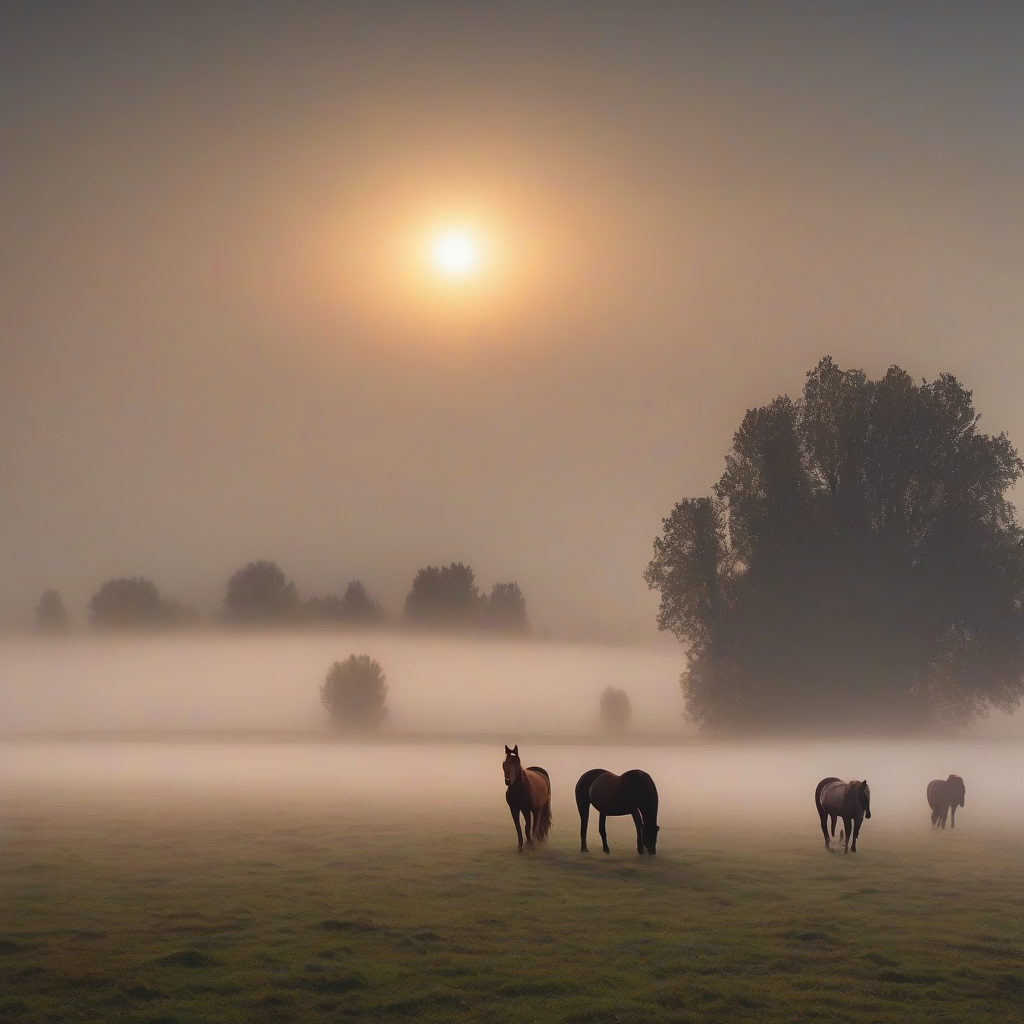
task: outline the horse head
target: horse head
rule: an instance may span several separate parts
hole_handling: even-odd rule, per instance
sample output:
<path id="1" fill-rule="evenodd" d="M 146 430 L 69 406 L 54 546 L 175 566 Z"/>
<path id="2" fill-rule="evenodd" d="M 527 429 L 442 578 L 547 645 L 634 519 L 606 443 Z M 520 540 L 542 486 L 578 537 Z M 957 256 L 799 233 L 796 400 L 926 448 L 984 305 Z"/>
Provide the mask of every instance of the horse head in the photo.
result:
<path id="1" fill-rule="evenodd" d="M 950 775 L 947 781 L 947 785 L 950 785 L 954 805 L 963 807 L 965 803 L 965 785 L 963 779 L 956 775 Z"/>
<path id="2" fill-rule="evenodd" d="M 503 770 L 506 787 L 512 786 L 521 770 L 521 762 L 518 753 L 518 746 L 517 744 L 511 749 L 505 744 L 505 752 L 506 756 L 503 765 Z"/>
<path id="3" fill-rule="evenodd" d="M 642 830 L 643 840 L 643 844 L 646 849 L 648 854 L 652 856 L 656 855 L 656 850 L 657 836 L 661 826 L 654 824 L 649 825 L 645 823 Z"/>
<path id="4" fill-rule="evenodd" d="M 857 788 L 857 798 L 860 806 L 864 812 L 865 818 L 871 819 L 870 800 L 870 791 L 866 781 L 862 781 Z"/>

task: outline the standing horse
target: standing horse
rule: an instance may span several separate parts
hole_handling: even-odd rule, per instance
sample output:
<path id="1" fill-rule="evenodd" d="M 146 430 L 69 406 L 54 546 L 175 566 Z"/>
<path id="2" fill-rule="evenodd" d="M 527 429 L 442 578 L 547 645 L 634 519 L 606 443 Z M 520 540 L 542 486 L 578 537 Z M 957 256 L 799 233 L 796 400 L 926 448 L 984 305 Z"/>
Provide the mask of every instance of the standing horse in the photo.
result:
<path id="1" fill-rule="evenodd" d="M 530 849 L 534 849 L 534 840 L 541 843 L 547 838 L 552 820 L 550 781 L 546 769 L 535 766 L 523 769 L 516 744 L 511 750 L 506 744 L 503 766 L 506 789 L 506 801 L 510 809 L 518 837 L 518 853 L 523 851 L 523 833 L 519 821 L 519 814 L 523 814 L 526 836 L 526 844 Z"/>
<path id="2" fill-rule="evenodd" d="M 826 850 L 832 850 L 825 818 L 831 818 L 831 833 L 834 838 L 837 817 L 842 817 L 845 828 L 840 837 L 844 841 L 844 853 L 857 851 L 856 845 L 863 819 L 871 819 L 870 802 L 870 792 L 867 782 L 855 780 L 848 783 L 831 776 L 819 782 L 815 792 L 815 805 L 819 814 Z"/>
<path id="3" fill-rule="evenodd" d="M 581 852 L 588 852 L 586 838 L 591 804 L 599 811 L 599 829 L 604 853 L 610 853 L 607 841 L 606 828 L 606 816 L 631 815 L 637 831 L 637 853 L 644 856 L 645 850 L 652 856 L 656 855 L 658 798 L 657 789 L 651 776 L 640 770 L 630 770 L 619 776 L 602 769 L 592 769 L 582 775 L 575 788 L 575 797 L 581 820 Z"/>
<path id="4" fill-rule="evenodd" d="M 947 815 L 951 811 L 951 828 L 955 828 L 955 811 L 957 806 L 963 807 L 965 802 L 965 787 L 963 779 L 956 775 L 951 774 L 945 781 L 935 780 L 929 783 L 927 789 L 927 799 L 932 812 L 931 816 L 932 828 L 938 826 L 945 830 Z"/>

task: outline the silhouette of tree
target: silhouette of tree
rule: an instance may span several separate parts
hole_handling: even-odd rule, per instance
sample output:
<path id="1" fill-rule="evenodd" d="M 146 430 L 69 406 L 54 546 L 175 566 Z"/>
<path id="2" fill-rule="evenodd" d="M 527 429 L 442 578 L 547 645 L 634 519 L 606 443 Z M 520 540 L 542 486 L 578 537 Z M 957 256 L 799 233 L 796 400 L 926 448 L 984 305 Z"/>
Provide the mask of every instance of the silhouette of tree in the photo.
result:
<path id="1" fill-rule="evenodd" d="M 494 583 L 490 595 L 482 605 L 482 621 L 487 628 L 497 632 L 513 634 L 525 634 L 530 630 L 525 599 L 521 589 L 516 582 Z"/>
<path id="2" fill-rule="evenodd" d="M 322 704 L 329 710 L 332 722 L 336 727 L 357 730 L 370 730 L 378 728 L 386 716 L 388 711 L 386 702 L 388 689 L 381 665 L 369 656 L 352 654 L 344 661 L 336 661 L 329 670 L 320 691 Z"/>
<path id="3" fill-rule="evenodd" d="M 353 580 L 348 585 L 342 599 L 342 612 L 345 621 L 352 624 L 367 625 L 380 625 L 387 622 L 387 615 L 380 603 L 369 595 L 361 581 Z"/>
<path id="4" fill-rule="evenodd" d="M 342 598 L 335 594 L 328 594 L 322 597 L 313 595 L 307 602 L 307 613 L 309 618 L 316 622 L 339 624 L 343 621 L 343 607 Z"/>
<path id="5" fill-rule="evenodd" d="M 301 616 L 301 608 L 294 583 L 287 580 L 283 571 L 276 563 L 266 560 L 259 560 L 248 564 L 234 573 L 229 579 L 223 603 L 231 620 L 240 623 L 273 623 L 294 620 Z"/>
<path id="6" fill-rule="evenodd" d="M 967 724 L 993 707 L 1012 711 L 1024 696 L 1024 537 L 1006 493 L 1024 469 L 1007 437 L 981 434 L 971 394 L 950 374 L 917 384 L 897 366 L 873 382 L 860 370 L 843 371 L 826 357 L 809 374 L 799 402 L 783 397 L 744 415 L 713 497 L 682 500 L 666 518 L 644 578 L 662 594 L 657 623 L 688 646 L 688 666 L 682 680 L 688 714 L 706 730 L 881 724 L 904 728 L 938 722 Z"/>
<path id="7" fill-rule="evenodd" d="M 142 577 L 112 579 L 105 582 L 89 601 L 89 622 L 96 628 L 133 628 L 175 625 L 197 619 L 194 610 L 176 601 L 162 598 L 155 583 Z"/>
<path id="8" fill-rule="evenodd" d="M 454 562 L 449 565 L 440 567 L 428 566 L 419 570 L 416 574 L 405 603 L 403 620 L 406 624 L 456 628 L 476 625 L 480 623 L 483 601 L 476 586 L 473 570 L 464 564 Z"/>
<path id="9" fill-rule="evenodd" d="M 356 625 L 367 626 L 382 625 L 387 622 L 387 615 L 380 603 L 370 596 L 361 581 L 353 580 L 348 585 L 343 596 L 329 594 L 323 597 L 313 597 L 307 603 L 309 614 L 314 620 L 335 623 L 341 625 Z"/>
<path id="10" fill-rule="evenodd" d="M 630 723 L 632 712 L 631 703 L 628 696 L 624 690 L 609 686 L 602 693 L 600 699 L 600 707 L 602 726 L 607 733 L 623 733 L 627 731 Z"/>
<path id="11" fill-rule="evenodd" d="M 70 626 L 70 618 L 60 595 L 55 589 L 46 589 L 43 594 L 35 610 L 34 624 L 38 629 L 56 632 L 66 631 Z"/>

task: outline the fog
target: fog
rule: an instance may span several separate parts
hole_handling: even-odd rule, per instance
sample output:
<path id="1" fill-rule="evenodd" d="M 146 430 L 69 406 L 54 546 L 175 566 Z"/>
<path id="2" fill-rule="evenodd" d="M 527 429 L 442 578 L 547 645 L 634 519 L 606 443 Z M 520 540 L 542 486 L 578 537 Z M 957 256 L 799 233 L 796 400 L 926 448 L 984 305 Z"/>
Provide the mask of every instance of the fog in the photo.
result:
<path id="1" fill-rule="evenodd" d="M 677 678 L 685 660 L 676 646 L 640 647 L 493 641 L 383 633 L 214 634 L 187 636 L 16 638 L 0 644 L 0 733 L 167 730 L 303 730 L 327 728 L 327 717 L 318 697 L 328 666 L 352 653 L 369 654 L 381 663 L 389 684 L 387 729 L 400 732 L 518 732 L 526 734 L 589 734 L 598 730 L 598 696 L 609 684 L 627 690 L 633 706 L 633 729 L 640 733 L 677 733 L 686 730 Z"/>
<path id="2" fill-rule="evenodd" d="M 507 817 L 501 768 L 502 744 L 349 744 L 110 741 L 7 741 L 0 744 L 0 794 L 80 802 L 91 800 L 205 802 L 224 800 L 308 806 L 311 802 L 328 814 L 414 808 L 446 818 L 466 812 L 503 822 Z M 710 824 L 737 825 L 772 820 L 806 824 L 810 832 L 817 828 L 812 791 L 821 777 L 866 778 L 871 786 L 873 815 L 867 830 L 929 824 L 924 792 L 928 781 L 954 772 L 965 777 L 968 798 L 959 820 L 962 827 L 1020 827 L 1024 822 L 1024 746 L 1015 742 L 943 742 L 885 743 L 833 741 L 817 743 L 696 744 L 654 747 L 606 747 L 536 742 L 520 744 L 525 762 L 545 766 L 552 778 L 555 828 L 575 833 L 579 825 L 572 794 L 575 781 L 587 768 L 604 767 L 618 773 L 637 766 L 650 772 L 659 787 L 662 826 L 671 829 Z"/>
<path id="3" fill-rule="evenodd" d="M 519 743 L 525 762 L 547 767 L 553 781 L 556 826 L 576 830 L 572 788 L 580 773 L 596 765 L 618 772 L 638 766 L 652 773 L 659 787 L 665 825 L 784 819 L 816 826 L 811 794 L 824 775 L 867 779 L 872 787 L 873 829 L 928 822 L 923 790 L 929 780 L 957 772 L 967 781 L 966 827 L 1024 824 L 1024 741 L 986 737 L 906 741 L 833 738 L 810 741 L 731 742 L 702 739 L 684 722 L 677 678 L 682 656 L 673 648 L 499 642 L 393 634 L 294 634 L 173 637 L 8 639 L 0 648 L 0 799 L 22 796 L 68 799 L 311 802 L 330 813 L 362 808 L 434 807 L 440 798 L 445 816 L 466 807 L 503 821 L 502 742 Z M 330 662 L 354 652 L 373 654 L 388 673 L 390 714 L 383 734 L 351 741 L 330 734 L 317 690 Z M 635 709 L 631 735 L 611 744 L 596 738 L 598 695 L 607 684 L 626 688 Z"/>

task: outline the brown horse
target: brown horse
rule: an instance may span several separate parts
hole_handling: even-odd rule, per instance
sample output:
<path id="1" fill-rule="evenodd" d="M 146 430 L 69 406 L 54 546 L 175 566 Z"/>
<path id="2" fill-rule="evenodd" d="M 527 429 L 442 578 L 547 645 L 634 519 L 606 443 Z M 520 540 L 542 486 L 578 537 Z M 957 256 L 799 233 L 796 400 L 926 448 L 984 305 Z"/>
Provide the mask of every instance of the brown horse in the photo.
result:
<path id="1" fill-rule="evenodd" d="M 636 829 L 638 855 L 656 855 L 657 835 L 660 829 L 657 823 L 658 795 L 653 779 L 642 770 L 630 770 L 619 776 L 603 769 L 591 769 L 581 776 L 575 788 L 575 796 L 581 821 L 581 852 L 588 852 L 586 838 L 591 804 L 599 811 L 599 832 L 604 853 L 610 853 L 607 841 L 606 816 L 632 816 Z"/>
<path id="2" fill-rule="evenodd" d="M 506 789 L 506 801 L 510 809 L 518 837 L 518 852 L 522 853 L 524 844 L 519 818 L 521 812 L 525 823 L 526 844 L 530 849 L 534 849 L 534 841 L 542 842 L 547 838 L 552 820 L 550 779 L 545 769 L 535 766 L 523 769 L 518 752 L 518 745 L 510 749 L 506 744 L 503 766 Z"/>
<path id="3" fill-rule="evenodd" d="M 965 786 L 962 778 L 956 775 L 951 774 L 945 781 L 935 780 L 929 783 L 927 789 L 927 799 L 932 812 L 931 817 L 932 827 L 946 828 L 947 814 L 951 813 L 951 828 L 955 828 L 955 811 L 957 806 L 963 807 L 965 802 Z"/>
<path id="4" fill-rule="evenodd" d="M 826 850 L 832 851 L 826 819 L 831 818 L 831 833 L 834 838 L 837 817 L 842 817 L 844 824 L 844 830 L 839 838 L 844 840 L 844 853 L 857 851 L 856 845 L 863 819 L 871 819 L 870 802 L 870 791 L 866 781 L 855 780 L 848 783 L 830 776 L 819 783 L 815 792 L 815 805 L 819 814 Z"/>

